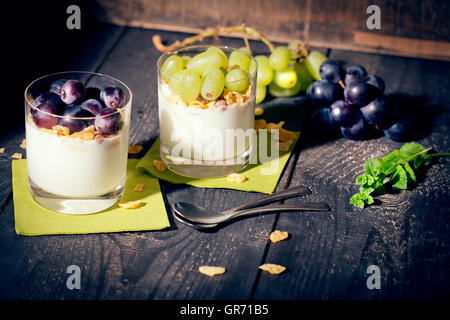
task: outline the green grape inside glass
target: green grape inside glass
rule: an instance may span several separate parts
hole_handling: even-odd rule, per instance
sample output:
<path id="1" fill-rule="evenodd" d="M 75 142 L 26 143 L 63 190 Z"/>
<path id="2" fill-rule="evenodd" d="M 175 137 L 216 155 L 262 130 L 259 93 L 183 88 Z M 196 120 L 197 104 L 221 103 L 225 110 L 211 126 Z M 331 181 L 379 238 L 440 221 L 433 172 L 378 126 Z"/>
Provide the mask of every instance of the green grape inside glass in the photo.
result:
<path id="1" fill-rule="evenodd" d="M 163 54 L 159 59 L 157 64 L 158 76 L 158 97 L 161 159 L 169 169 L 181 175 L 198 178 L 221 177 L 240 170 L 248 164 L 253 149 L 254 131 L 254 118 L 256 83 L 256 68 L 249 65 L 257 65 L 255 59 L 242 50 L 221 46 L 193 46 Z"/>

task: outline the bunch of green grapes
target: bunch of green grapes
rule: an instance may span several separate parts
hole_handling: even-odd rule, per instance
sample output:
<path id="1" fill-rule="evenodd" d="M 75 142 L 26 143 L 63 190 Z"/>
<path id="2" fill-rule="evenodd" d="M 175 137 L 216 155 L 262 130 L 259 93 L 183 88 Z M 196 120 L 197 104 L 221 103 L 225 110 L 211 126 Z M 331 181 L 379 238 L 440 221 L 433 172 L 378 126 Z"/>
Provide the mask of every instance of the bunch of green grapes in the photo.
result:
<path id="1" fill-rule="evenodd" d="M 175 94 L 179 95 L 184 102 L 189 103 L 201 97 L 208 101 L 211 101 L 219 98 L 225 88 L 231 91 L 245 93 L 250 85 L 249 70 L 251 59 L 247 54 L 240 50 L 233 51 L 227 56 L 224 51 L 214 46 L 192 57 L 188 56 L 180 56 L 175 54 L 166 59 L 161 68 L 162 72 L 161 75 L 162 79 L 168 82 L 170 90 Z"/>
<path id="2" fill-rule="evenodd" d="M 258 67 L 257 76 L 256 103 L 260 103 L 265 99 L 267 92 L 274 97 L 284 97 L 295 96 L 301 92 L 305 92 L 310 84 L 316 80 L 320 80 L 319 70 L 320 66 L 327 58 L 319 52 L 313 51 L 305 56 L 300 55 L 297 49 L 300 41 L 296 40 L 290 42 L 288 46 L 280 46 L 275 48 L 269 56 L 261 55 L 254 56 Z M 256 69 L 256 65 L 252 60 L 248 71 L 251 73 Z"/>

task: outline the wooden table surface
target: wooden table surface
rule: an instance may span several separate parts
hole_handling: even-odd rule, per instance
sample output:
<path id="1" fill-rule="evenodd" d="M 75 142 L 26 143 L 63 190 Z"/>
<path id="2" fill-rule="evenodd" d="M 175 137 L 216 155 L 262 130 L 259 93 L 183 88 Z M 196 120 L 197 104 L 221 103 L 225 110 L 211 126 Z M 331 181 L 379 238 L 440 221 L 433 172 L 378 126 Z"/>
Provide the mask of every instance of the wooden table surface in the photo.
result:
<path id="1" fill-rule="evenodd" d="M 206 189 L 160 182 L 171 226 L 161 231 L 77 235 L 23 236 L 15 234 L 11 179 L 11 155 L 15 152 L 24 152 L 19 146 L 24 136 L 24 124 L 0 136 L 0 147 L 7 147 L 0 160 L 0 299 L 297 299 L 359 299 L 448 298 L 450 294 L 450 167 L 448 159 L 440 159 L 430 167 L 423 179 L 414 189 L 381 196 L 381 203 L 362 210 L 349 205 L 349 197 L 359 189 L 354 184 L 355 177 L 362 172 L 364 161 L 372 157 L 380 157 L 403 145 L 385 137 L 364 141 L 352 141 L 341 138 L 330 141 L 319 141 L 306 125 L 299 107 L 263 115 L 268 121 L 285 120 L 287 129 L 302 130 L 302 136 L 283 173 L 277 191 L 299 185 L 308 186 L 313 192 L 304 201 L 324 201 L 333 209 L 325 213 L 287 213 L 253 216 L 212 232 L 201 232 L 186 226 L 173 218 L 169 205 L 178 200 L 194 201 L 206 207 L 224 209 L 258 198 L 261 194 L 222 189 Z M 117 77 L 129 85 L 134 95 L 130 144 L 142 144 L 147 151 L 159 133 L 157 108 L 156 61 L 160 54 L 150 40 L 157 33 L 170 42 L 187 36 L 182 34 L 104 24 L 93 30 L 85 43 L 65 66 L 63 70 L 89 70 Z M 421 101 L 431 110 L 439 111 L 434 119 L 432 132 L 418 142 L 439 152 L 449 152 L 450 107 L 448 102 L 450 63 L 317 48 L 331 58 L 365 66 L 369 72 L 380 76 L 387 82 L 386 94 L 400 93 Z M 81 289 L 69 290 L 66 285 L 68 265 L 78 265 L 81 269 Z M 381 289 L 369 290 L 366 284 L 370 264 L 380 266 Z M 217 265 L 226 267 L 226 274 L 211 278 L 198 273 L 199 265 Z M 288 271 L 280 275 L 272 275 L 257 269 L 262 263 L 274 263 L 286 266 Z M 269 234 L 277 229 L 289 232 L 290 238 L 280 243 L 270 243 Z M 243 45 L 242 39 L 221 39 L 212 42 L 239 47 Z M 256 53 L 267 53 L 261 43 L 251 42 Z"/>

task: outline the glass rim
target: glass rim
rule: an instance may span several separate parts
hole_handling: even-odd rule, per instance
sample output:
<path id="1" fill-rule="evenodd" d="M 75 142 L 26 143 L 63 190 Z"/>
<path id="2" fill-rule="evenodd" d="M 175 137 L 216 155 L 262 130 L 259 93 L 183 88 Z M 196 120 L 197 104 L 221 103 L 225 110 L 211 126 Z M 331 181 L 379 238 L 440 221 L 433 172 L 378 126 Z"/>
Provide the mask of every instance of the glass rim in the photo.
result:
<path id="1" fill-rule="evenodd" d="M 92 120 L 98 118 L 104 118 L 118 114 L 127 109 L 131 105 L 132 95 L 133 95 L 131 89 L 122 81 L 114 77 L 104 74 L 95 72 L 87 71 L 63 71 L 49 74 L 42 76 L 32 81 L 26 88 L 24 92 L 24 97 L 25 101 L 31 109 L 53 117 L 58 118 L 70 119 L 79 120 Z M 49 112 L 38 109 L 37 106 L 33 106 L 28 97 L 27 94 L 32 85 L 39 81 L 48 77 L 59 75 L 68 74 L 78 74 L 85 74 L 93 76 L 99 76 L 111 79 L 118 82 L 120 84 L 128 91 L 129 95 L 128 103 L 126 103 L 123 107 L 119 108 L 115 108 L 116 111 L 105 115 L 101 115 L 89 117 L 79 117 L 56 115 Z"/>
<path id="2" fill-rule="evenodd" d="M 174 54 L 178 54 L 178 52 L 182 51 L 186 51 L 194 49 L 206 49 L 200 53 L 205 52 L 208 48 L 212 47 L 216 47 L 220 49 L 225 49 L 233 51 L 240 51 L 247 55 L 250 59 L 256 63 L 256 68 L 254 72 L 250 73 L 243 69 L 245 71 L 248 73 L 248 76 L 244 78 L 238 80 L 221 82 L 212 82 L 218 84 L 230 84 L 245 80 L 250 80 L 256 77 L 258 66 L 257 60 L 252 56 L 243 50 L 229 46 L 223 45 L 208 45 L 194 45 L 188 46 L 174 50 L 163 53 L 157 60 L 157 66 L 158 72 L 171 79 L 183 82 L 187 80 L 180 79 L 168 74 L 162 70 L 162 61 L 163 57 L 169 56 Z M 202 81 L 198 82 L 202 84 Z M 192 83 L 198 83 L 197 81 Z"/>

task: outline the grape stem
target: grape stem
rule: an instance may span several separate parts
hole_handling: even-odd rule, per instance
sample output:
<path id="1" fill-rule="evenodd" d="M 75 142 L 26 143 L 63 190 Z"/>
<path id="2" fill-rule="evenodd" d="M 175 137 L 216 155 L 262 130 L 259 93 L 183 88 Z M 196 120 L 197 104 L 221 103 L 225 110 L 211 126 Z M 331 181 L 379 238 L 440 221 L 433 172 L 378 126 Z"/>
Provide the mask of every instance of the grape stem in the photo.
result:
<path id="1" fill-rule="evenodd" d="M 240 25 L 232 26 L 221 26 L 214 28 L 208 28 L 196 35 L 186 38 L 182 41 L 178 41 L 178 40 L 167 46 L 163 44 L 161 37 L 159 34 L 153 36 L 152 41 L 156 48 L 161 52 L 166 52 L 176 50 L 189 45 L 203 40 L 208 37 L 217 37 L 221 34 L 237 33 L 241 33 L 247 49 L 251 52 L 250 46 L 248 40 L 248 36 L 249 36 L 257 40 L 261 40 L 269 49 L 271 53 L 275 48 L 271 41 L 269 40 L 256 29 L 251 27 L 246 26 L 244 23 Z"/>

